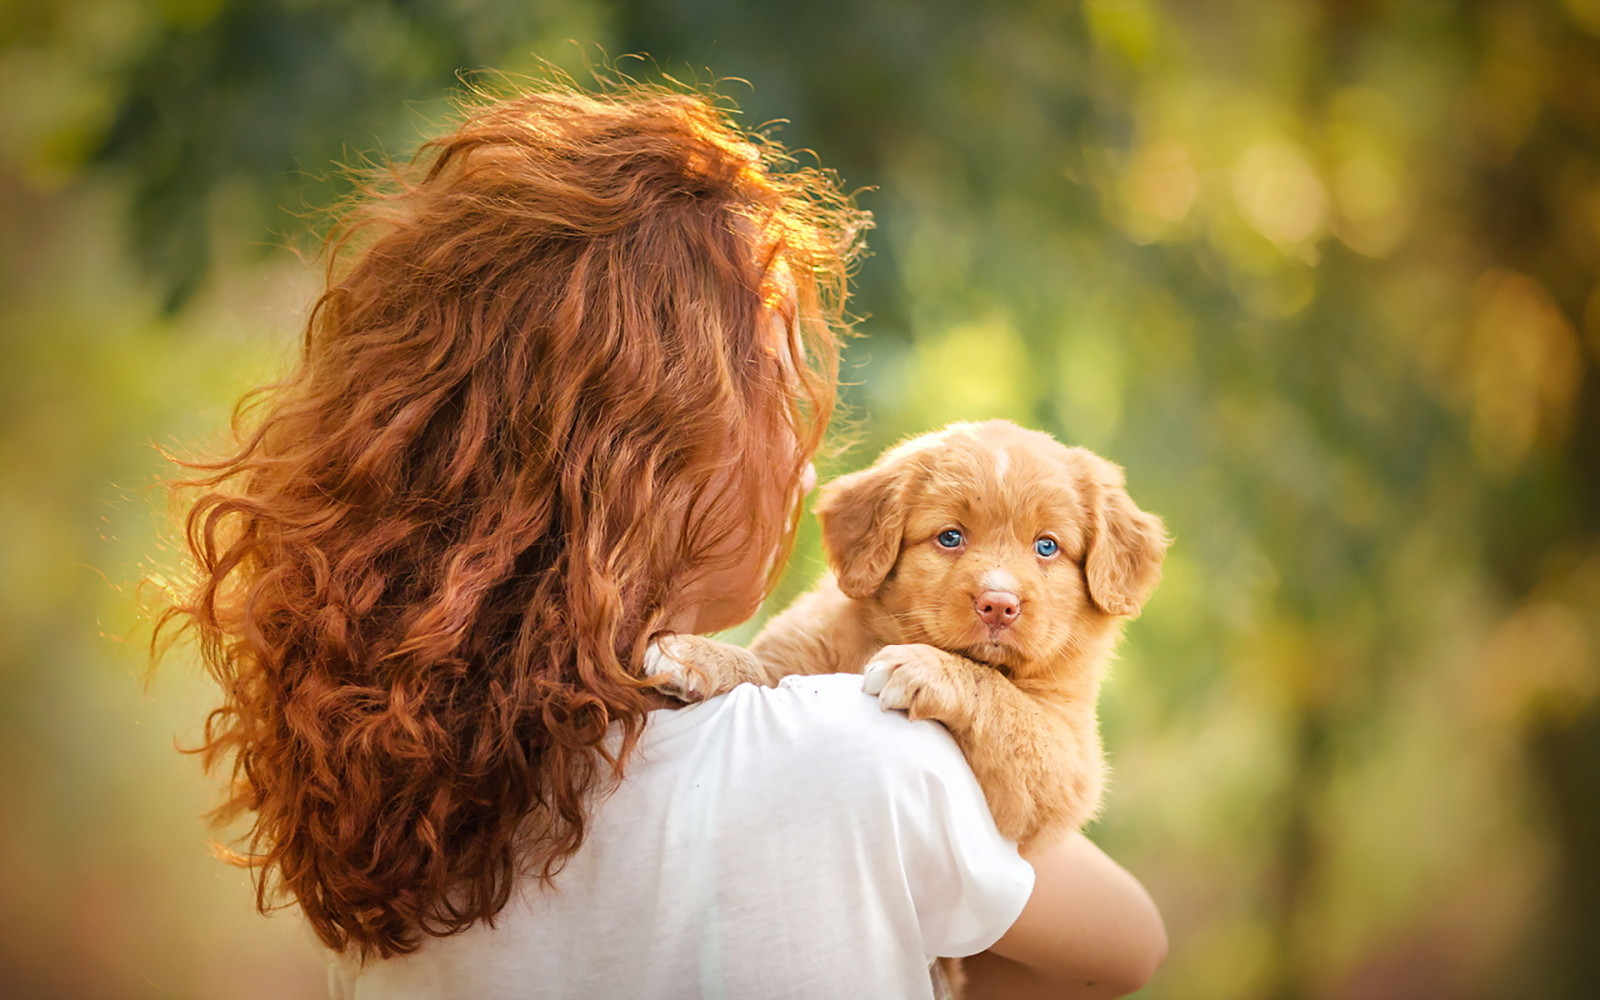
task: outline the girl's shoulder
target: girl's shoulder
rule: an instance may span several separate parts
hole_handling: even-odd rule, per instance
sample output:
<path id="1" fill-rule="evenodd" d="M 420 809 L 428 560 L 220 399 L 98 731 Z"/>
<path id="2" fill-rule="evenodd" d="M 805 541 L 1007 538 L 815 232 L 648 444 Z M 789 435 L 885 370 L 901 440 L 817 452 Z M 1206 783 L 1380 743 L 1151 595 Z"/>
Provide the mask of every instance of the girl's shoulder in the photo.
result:
<path id="1" fill-rule="evenodd" d="M 977 782 L 947 729 L 932 720 L 911 720 L 902 712 L 884 710 L 877 698 L 862 691 L 862 678 L 858 673 L 786 676 L 775 688 L 744 684 L 717 698 L 679 709 L 651 713 L 643 744 L 645 756 L 714 755 L 731 760 L 736 771 L 761 773 L 771 780 L 802 786 L 831 781 L 835 794 L 851 789 L 877 794 L 905 787 L 920 795 L 931 785 L 955 784 L 975 791 Z"/>

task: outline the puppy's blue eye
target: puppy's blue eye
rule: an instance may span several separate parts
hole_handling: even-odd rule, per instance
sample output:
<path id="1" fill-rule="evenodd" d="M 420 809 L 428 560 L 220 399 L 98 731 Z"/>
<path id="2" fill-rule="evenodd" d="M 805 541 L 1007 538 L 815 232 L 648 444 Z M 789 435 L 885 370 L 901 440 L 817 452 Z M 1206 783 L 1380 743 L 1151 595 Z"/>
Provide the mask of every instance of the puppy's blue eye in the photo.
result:
<path id="1" fill-rule="evenodd" d="M 1058 544 L 1053 538 L 1043 537 L 1035 541 L 1035 549 L 1039 556 L 1044 557 L 1049 557 L 1055 555 L 1059 549 Z"/>
<path id="2" fill-rule="evenodd" d="M 936 540 L 939 545 L 949 549 L 953 549 L 959 547 L 963 541 L 963 535 L 959 530 L 953 529 L 948 529 L 941 532 L 936 536 Z"/>

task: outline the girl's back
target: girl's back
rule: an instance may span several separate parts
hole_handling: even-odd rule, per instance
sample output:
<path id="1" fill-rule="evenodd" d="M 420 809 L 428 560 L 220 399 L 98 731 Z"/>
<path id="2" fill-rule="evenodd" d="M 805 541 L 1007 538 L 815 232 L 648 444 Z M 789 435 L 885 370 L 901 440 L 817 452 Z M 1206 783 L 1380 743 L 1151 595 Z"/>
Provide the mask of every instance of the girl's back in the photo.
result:
<path id="1" fill-rule="evenodd" d="M 703 704 L 651 714 L 637 755 L 621 785 L 594 808 L 589 836 L 548 890 L 527 879 L 491 927 L 481 923 L 456 936 L 428 940 L 417 953 L 359 967 L 352 957 L 335 961 L 331 971 L 336 998 L 675 997 L 931 997 L 928 967 L 932 955 L 967 955 L 987 948 L 1013 923 L 1033 888 L 1033 870 L 997 832 L 973 775 L 943 728 L 882 711 L 854 674 L 789 678 L 777 689 L 745 685 Z"/>

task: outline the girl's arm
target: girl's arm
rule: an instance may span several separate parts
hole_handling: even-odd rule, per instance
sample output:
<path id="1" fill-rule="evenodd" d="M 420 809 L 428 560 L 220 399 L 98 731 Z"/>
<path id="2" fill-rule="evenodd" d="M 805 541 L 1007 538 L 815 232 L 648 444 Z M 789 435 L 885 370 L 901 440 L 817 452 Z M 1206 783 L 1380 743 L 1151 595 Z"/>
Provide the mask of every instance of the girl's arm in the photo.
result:
<path id="1" fill-rule="evenodd" d="M 1167 954 L 1167 938 L 1160 915 L 1141 883 L 1081 834 L 1075 833 L 1050 845 L 1026 847 L 1022 852 L 1037 872 L 1034 892 L 1013 927 L 988 951 L 963 961 L 966 1000 L 1099 998 L 1121 996 L 1144 987 Z"/>

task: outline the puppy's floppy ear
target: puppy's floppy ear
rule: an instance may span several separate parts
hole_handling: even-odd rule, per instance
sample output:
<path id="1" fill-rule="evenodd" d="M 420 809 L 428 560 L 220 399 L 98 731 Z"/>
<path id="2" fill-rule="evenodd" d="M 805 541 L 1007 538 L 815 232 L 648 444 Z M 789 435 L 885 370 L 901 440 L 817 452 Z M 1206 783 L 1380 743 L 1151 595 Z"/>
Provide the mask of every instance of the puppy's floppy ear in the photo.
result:
<path id="1" fill-rule="evenodd" d="M 1125 490 L 1122 469 L 1090 452 L 1079 450 L 1088 473 L 1083 495 L 1093 519 L 1084 567 L 1089 596 L 1096 606 L 1110 615 L 1136 616 L 1160 579 L 1162 562 L 1170 541 L 1160 518 L 1138 509 Z"/>
<path id="2" fill-rule="evenodd" d="M 831 481 L 821 489 L 816 507 L 826 556 L 841 591 L 848 597 L 859 599 L 873 595 L 893 568 L 899 553 L 906 520 L 904 498 L 906 479 L 905 462 L 881 463 Z"/>

